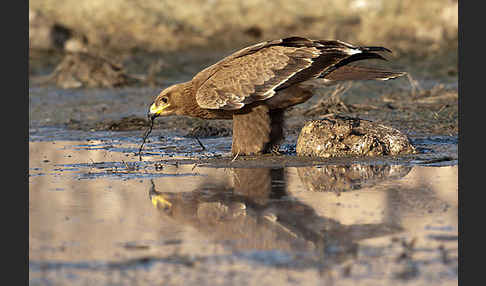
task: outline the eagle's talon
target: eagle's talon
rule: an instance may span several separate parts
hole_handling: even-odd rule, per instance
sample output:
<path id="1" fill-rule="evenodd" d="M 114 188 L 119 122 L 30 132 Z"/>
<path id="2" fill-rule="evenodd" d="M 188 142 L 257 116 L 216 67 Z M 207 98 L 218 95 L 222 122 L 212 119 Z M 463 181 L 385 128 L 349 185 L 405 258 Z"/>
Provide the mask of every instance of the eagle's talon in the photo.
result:
<path id="1" fill-rule="evenodd" d="M 275 145 L 271 147 L 270 152 L 273 155 L 279 156 L 284 155 L 282 154 L 284 153 L 280 152 L 279 148 L 280 150 L 280 145 Z"/>

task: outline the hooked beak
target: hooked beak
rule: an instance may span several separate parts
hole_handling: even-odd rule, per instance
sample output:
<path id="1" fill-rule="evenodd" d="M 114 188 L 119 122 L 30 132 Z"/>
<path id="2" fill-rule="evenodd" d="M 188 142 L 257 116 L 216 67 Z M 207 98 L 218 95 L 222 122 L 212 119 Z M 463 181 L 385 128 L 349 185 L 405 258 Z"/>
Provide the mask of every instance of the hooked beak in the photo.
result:
<path id="1" fill-rule="evenodd" d="M 161 116 L 165 116 L 173 113 L 170 110 L 170 104 L 166 104 L 158 105 L 154 102 L 150 105 L 147 115 L 148 117 L 153 120 L 154 119 L 157 117 Z"/>
<path id="2" fill-rule="evenodd" d="M 153 114 L 149 111 L 147 114 L 148 119 L 152 121 L 157 117 L 159 116 L 157 114 Z"/>
<path id="3" fill-rule="evenodd" d="M 147 116 L 150 120 L 154 120 L 156 117 L 160 116 L 161 111 L 165 108 L 161 107 L 163 108 L 159 108 L 154 104 L 156 103 L 152 103 L 150 106 L 148 111 Z"/>
<path id="4" fill-rule="evenodd" d="M 150 198 L 152 203 L 156 208 L 159 207 L 163 209 L 169 209 L 172 207 L 172 203 L 164 198 L 163 196 L 159 194 L 160 195 L 154 195 Z"/>
<path id="5" fill-rule="evenodd" d="M 151 181 L 152 185 L 151 189 L 149 191 L 149 198 L 154 206 L 154 207 L 158 208 L 159 207 L 163 209 L 169 209 L 172 207 L 172 203 L 165 198 L 164 197 L 164 196 L 156 191 L 155 188 L 153 181 Z"/>

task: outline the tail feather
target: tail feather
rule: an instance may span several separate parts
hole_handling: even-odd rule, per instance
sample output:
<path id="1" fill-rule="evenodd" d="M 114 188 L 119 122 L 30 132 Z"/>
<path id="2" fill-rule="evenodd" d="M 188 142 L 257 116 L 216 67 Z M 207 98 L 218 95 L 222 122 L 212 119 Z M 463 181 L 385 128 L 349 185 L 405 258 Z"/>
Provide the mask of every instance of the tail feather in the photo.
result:
<path id="1" fill-rule="evenodd" d="M 384 80 L 398 77 L 405 74 L 401 72 L 386 71 L 377 69 L 366 68 L 346 67 L 350 64 L 359 61 L 374 59 L 387 61 L 387 59 L 380 54 L 384 52 L 393 53 L 387 48 L 379 46 L 356 46 L 337 40 L 312 40 L 300 37 L 291 37 L 277 41 L 273 44 L 286 47 L 294 47 L 306 49 L 307 53 L 289 53 L 289 55 L 299 59 L 305 57 L 312 65 L 295 73 L 285 81 L 275 88 L 274 91 L 278 91 L 289 87 L 294 84 L 313 79 L 325 79 L 325 82 L 330 82 L 342 80 L 364 80 L 371 79 Z M 313 56 L 306 57 L 307 54 L 316 55 L 317 52 L 318 56 Z"/>
<path id="2" fill-rule="evenodd" d="M 372 67 L 348 66 L 343 66 L 335 70 L 325 76 L 324 79 L 331 81 L 356 80 L 386 80 L 396 78 L 402 76 L 406 74 L 406 72 L 402 72 L 386 70 Z"/>

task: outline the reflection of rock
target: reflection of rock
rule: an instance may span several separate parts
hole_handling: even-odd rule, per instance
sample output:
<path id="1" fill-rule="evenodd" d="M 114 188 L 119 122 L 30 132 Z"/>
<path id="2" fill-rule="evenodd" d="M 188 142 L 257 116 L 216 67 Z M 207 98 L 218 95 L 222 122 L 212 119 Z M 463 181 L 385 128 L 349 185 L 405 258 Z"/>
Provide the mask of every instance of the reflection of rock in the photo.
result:
<path id="1" fill-rule="evenodd" d="M 399 178 L 403 177 L 409 173 L 412 167 L 400 165 L 370 165 L 355 164 L 346 166 L 345 165 L 339 166 L 334 165 L 314 167 L 302 167 L 297 169 L 298 174 L 302 182 L 309 191 L 329 191 L 340 192 L 358 189 L 372 186 L 386 180 Z"/>
<path id="2" fill-rule="evenodd" d="M 68 53 L 49 77 L 48 81 L 52 82 L 61 87 L 66 88 L 89 87 L 120 87 L 138 82 L 139 80 L 125 73 L 121 66 L 113 63 L 102 57 L 100 57 L 87 53 Z"/>
<path id="3" fill-rule="evenodd" d="M 212 184 L 204 185 L 191 192 L 157 192 L 154 185 L 150 193 L 150 197 L 153 204 L 177 223 L 190 225 L 210 238 L 219 241 L 224 241 L 239 249 L 295 251 L 312 251 L 318 255 L 336 261 L 343 261 L 355 253 L 357 240 L 390 234 L 402 230 L 397 226 L 393 226 L 385 223 L 371 224 L 344 225 L 334 219 L 321 216 L 311 207 L 297 200 L 289 199 L 286 189 L 284 169 L 270 169 L 258 168 L 250 169 L 238 168 L 229 170 L 233 177 L 233 187 L 217 186 Z M 330 255 L 326 252 L 328 248 L 341 250 Z"/>
<path id="4" fill-rule="evenodd" d="M 302 129 L 297 141 L 296 151 L 298 155 L 305 156 L 331 157 L 346 156 L 366 156 L 389 155 L 407 154 L 414 153 L 415 149 L 411 144 L 406 136 L 399 131 L 390 127 L 357 118 L 353 118 L 338 116 L 319 120 L 308 121 Z"/>

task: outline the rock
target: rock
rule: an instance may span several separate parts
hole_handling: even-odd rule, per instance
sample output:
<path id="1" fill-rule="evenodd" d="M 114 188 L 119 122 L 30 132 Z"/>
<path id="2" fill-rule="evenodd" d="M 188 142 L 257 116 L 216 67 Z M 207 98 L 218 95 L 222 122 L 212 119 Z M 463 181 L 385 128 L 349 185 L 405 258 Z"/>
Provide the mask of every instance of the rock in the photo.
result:
<path id="1" fill-rule="evenodd" d="M 41 13 L 41 12 L 29 9 L 29 50 L 57 51 L 82 52 L 87 52 L 87 41 L 86 37 L 58 23 Z"/>
<path id="2" fill-rule="evenodd" d="M 63 59 L 46 81 L 53 83 L 63 88 L 94 87 L 118 87 L 130 85 L 138 82 L 141 80 L 127 74 L 120 65 L 113 63 L 102 57 L 87 53 L 80 52 L 82 53 L 67 53 Z"/>
<path id="3" fill-rule="evenodd" d="M 301 156 L 331 157 L 352 156 L 371 156 L 412 154 L 417 152 L 411 144 L 407 136 L 395 129 L 384 125 L 357 118 L 338 116 L 328 118 L 309 121 L 304 125 L 298 138 L 296 149 L 297 154 Z"/>

